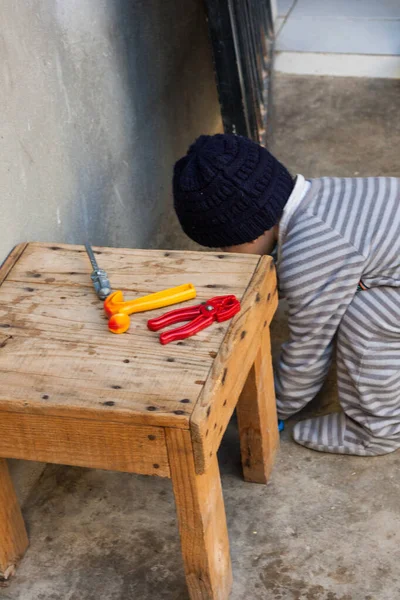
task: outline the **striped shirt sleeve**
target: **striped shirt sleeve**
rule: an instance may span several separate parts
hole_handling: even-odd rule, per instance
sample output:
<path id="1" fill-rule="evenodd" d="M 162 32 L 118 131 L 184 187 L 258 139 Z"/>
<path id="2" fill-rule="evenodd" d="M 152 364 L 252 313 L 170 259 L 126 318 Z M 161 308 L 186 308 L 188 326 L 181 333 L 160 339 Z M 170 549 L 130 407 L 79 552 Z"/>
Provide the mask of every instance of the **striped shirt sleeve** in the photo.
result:
<path id="1" fill-rule="evenodd" d="M 281 294 L 287 299 L 289 310 L 289 322 L 290 338 L 282 347 L 280 359 L 275 378 L 278 411 L 280 418 L 285 419 L 300 410 L 319 392 L 330 366 L 334 337 L 341 320 L 357 290 L 357 286 L 362 274 L 365 258 L 346 240 L 316 215 L 305 212 L 297 217 L 293 226 L 289 227 L 281 246 L 278 267 L 279 282 Z"/>

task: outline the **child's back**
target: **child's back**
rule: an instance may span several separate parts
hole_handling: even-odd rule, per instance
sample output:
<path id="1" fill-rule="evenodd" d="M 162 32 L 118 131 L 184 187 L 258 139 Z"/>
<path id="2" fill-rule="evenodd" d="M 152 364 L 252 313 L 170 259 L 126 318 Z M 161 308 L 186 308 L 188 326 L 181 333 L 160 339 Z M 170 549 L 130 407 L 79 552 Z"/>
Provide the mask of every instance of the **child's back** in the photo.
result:
<path id="1" fill-rule="evenodd" d="M 362 278 L 367 287 L 382 285 L 400 286 L 400 178 L 330 178 L 312 179 L 312 184 L 306 196 L 280 226 L 285 226 L 286 234 L 300 238 L 306 237 L 293 231 L 296 223 L 297 231 L 302 227 L 301 223 L 308 225 L 310 232 L 305 235 L 313 234 L 312 245 L 315 251 L 331 261 L 340 253 L 339 246 L 332 255 L 330 249 L 335 246 L 342 240 L 343 245 L 350 246 L 361 258 L 363 265 Z M 339 237 L 335 243 L 333 239 L 335 231 Z M 294 223 L 289 223 L 292 216 Z M 284 242 L 282 232 L 281 244 Z M 290 207 L 286 204 L 287 212 Z"/>

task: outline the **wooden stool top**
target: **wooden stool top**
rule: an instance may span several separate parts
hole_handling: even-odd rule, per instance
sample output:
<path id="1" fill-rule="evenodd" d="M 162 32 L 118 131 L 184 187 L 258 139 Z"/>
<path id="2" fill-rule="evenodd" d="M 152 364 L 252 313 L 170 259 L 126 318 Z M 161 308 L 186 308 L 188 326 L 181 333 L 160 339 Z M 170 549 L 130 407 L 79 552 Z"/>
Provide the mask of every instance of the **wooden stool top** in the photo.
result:
<path id="1" fill-rule="evenodd" d="M 194 284 L 198 293 L 197 299 L 186 305 L 199 303 L 217 295 L 234 294 L 242 301 L 242 310 L 232 321 L 213 325 L 197 335 L 182 342 L 161 346 L 157 335 L 146 328 L 147 319 L 162 314 L 171 308 L 131 316 L 131 329 L 126 334 L 114 335 L 108 331 L 102 303 L 97 299 L 90 280 L 91 266 L 82 246 L 30 243 L 18 246 L 7 259 L 0 271 L 0 410 L 21 413 L 67 416 L 133 424 L 192 429 L 194 438 L 208 436 L 209 429 L 223 431 L 234 408 L 229 397 L 235 394 L 236 384 L 243 385 L 242 369 L 247 374 L 254 359 L 252 343 L 271 319 L 277 304 L 276 283 L 272 260 L 249 255 L 95 248 L 99 266 L 107 271 L 113 290 L 121 289 L 129 299 L 186 283 Z M 203 455 L 200 462 L 204 465 L 208 460 Z"/>

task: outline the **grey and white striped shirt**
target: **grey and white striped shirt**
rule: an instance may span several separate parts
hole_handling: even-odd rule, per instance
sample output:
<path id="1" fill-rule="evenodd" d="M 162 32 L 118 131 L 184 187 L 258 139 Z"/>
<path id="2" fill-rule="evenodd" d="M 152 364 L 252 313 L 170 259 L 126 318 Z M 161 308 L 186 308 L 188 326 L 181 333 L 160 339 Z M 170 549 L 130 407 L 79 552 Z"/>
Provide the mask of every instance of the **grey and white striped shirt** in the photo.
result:
<path id="1" fill-rule="evenodd" d="M 304 195 L 305 179 L 298 175 L 293 192 L 286 206 L 280 225 L 277 268 L 280 292 L 287 300 L 289 308 L 290 340 L 283 345 L 279 367 L 276 374 L 276 390 L 280 415 L 285 418 L 285 404 L 288 408 L 287 415 L 292 414 L 294 405 L 301 407 L 313 398 L 319 390 L 327 373 L 332 352 L 334 336 L 345 313 L 356 293 L 360 280 L 366 288 L 381 286 L 400 287 L 400 178 L 323 178 L 311 180 L 311 185 Z"/>

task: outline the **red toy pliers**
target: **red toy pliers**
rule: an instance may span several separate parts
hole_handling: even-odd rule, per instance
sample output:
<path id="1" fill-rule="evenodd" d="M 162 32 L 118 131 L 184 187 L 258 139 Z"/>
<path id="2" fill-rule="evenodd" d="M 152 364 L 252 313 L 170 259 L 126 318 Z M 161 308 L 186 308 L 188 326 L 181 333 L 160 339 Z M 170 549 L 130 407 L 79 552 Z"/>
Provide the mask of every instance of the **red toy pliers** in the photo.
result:
<path id="1" fill-rule="evenodd" d="M 171 311 L 158 318 L 152 319 L 148 321 L 148 328 L 152 331 L 157 331 L 173 324 L 184 321 L 190 321 L 192 322 L 176 329 L 165 332 L 160 335 L 160 343 L 164 345 L 174 341 L 185 339 L 208 327 L 214 322 L 222 322 L 230 319 L 240 311 L 240 301 L 233 295 L 215 297 L 202 304 Z"/>

